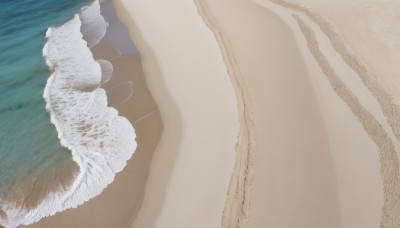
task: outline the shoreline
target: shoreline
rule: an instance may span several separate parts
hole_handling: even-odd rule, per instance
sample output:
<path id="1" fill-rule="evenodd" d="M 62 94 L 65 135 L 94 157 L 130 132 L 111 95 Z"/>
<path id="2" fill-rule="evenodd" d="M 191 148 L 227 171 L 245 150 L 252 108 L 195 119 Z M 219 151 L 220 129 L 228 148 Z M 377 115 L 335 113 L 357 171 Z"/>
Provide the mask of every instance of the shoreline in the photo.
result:
<path id="1" fill-rule="evenodd" d="M 129 119 L 134 126 L 137 136 L 137 142 L 140 142 L 134 156 L 128 162 L 123 171 L 117 174 L 115 180 L 98 196 L 85 203 L 77 208 L 70 209 L 42 219 L 38 222 L 24 227 L 70 227 L 73 221 L 80 217 L 80 223 L 73 226 L 85 228 L 93 226 L 100 227 L 108 223 L 110 227 L 118 226 L 116 227 L 124 226 L 131 223 L 133 218 L 138 211 L 143 198 L 143 189 L 145 185 L 148 173 L 148 168 L 151 162 L 152 156 L 161 136 L 162 128 L 162 124 L 159 111 L 150 94 L 146 87 L 146 83 L 143 77 L 140 61 L 137 57 L 130 57 L 122 54 L 116 50 L 102 44 L 95 48 L 95 59 L 110 59 L 114 65 L 114 71 L 110 81 L 103 88 L 108 91 L 123 81 L 134 81 L 134 96 L 128 102 L 117 107 L 119 113 Z M 112 220 L 106 215 L 118 211 L 121 213 L 115 214 Z M 130 194 L 130 201 L 124 198 Z M 114 36 L 109 36 L 110 40 Z M 104 215 L 99 217 L 100 213 Z"/>
<path id="2" fill-rule="evenodd" d="M 74 180 L 65 188 L 62 173 L 54 174 L 53 180 L 47 182 L 41 178 L 31 178 L 32 189 L 22 189 L 11 194 L 18 194 L 26 192 L 26 198 L 19 198 L 16 203 L 2 206 L 4 213 L 8 216 L 2 221 L 2 225 L 9 227 L 35 223 L 45 217 L 54 215 L 58 212 L 81 205 L 88 200 L 100 194 L 105 187 L 114 180 L 115 174 L 121 171 L 136 148 L 135 133 L 133 128 L 126 118 L 120 117 L 115 109 L 107 106 L 107 97 L 104 90 L 99 87 L 103 74 L 112 71 L 111 64 L 105 61 L 100 64 L 94 59 L 90 50 L 104 35 L 107 25 L 100 13 L 99 1 L 95 1 L 91 4 L 83 7 L 70 20 L 59 26 L 50 26 L 46 32 L 46 41 L 42 50 L 43 57 L 51 72 L 44 89 L 43 96 L 46 103 L 45 107 L 50 116 L 50 121 L 55 127 L 59 141 L 63 147 L 68 149 L 72 155 L 72 159 L 80 168 L 76 176 L 73 172 Z M 70 166 L 62 172 L 71 171 Z M 26 203 L 32 208 L 25 209 Z M 85 114 L 80 114 L 81 110 L 85 110 Z M 57 187 L 61 191 L 52 191 Z M 60 179 L 60 184 L 54 181 Z M 82 75 L 83 70 L 86 74 Z"/>
<path id="3" fill-rule="evenodd" d="M 155 104 L 145 86 L 139 59 L 132 57 L 123 56 L 112 63 L 118 66 L 114 71 L 117 76 L 112 79 L 111 84 L 117 84 L 121 81 L 133 77 L 135 82 L 134 87 L 136 92 L 131 100 L 117 108 L 121 113 L 131 120 L 134 125 L 137 134 L 138 148 L 134 155 L 128 162 L 124 170 L 117 174 L 115 180 L 99 195 L 83 204 L 77 208 L 69 209 L 49 217 L 43 218 L 38 222 L 24 227 L 37 228 L 54 228 L 52 227 L 69 228 L 72 224 L 75 228 L 100 227 L 107 225 L 107 227 L 124 227 L 128 225 L 139 209 L 143 198 L 143 191 L 148 173 L 148 167 L 151 163 L 152 153 L 155 149 L 161 136 L 162 124 L 159 112 L 154 112 Z M 153 114 L 143 119 L 143 111 Z M 75 223 L 76 219 L 79 218 L 79 223 Z M 128 201 L 125 197 L 130 196 Z M 134 111 L 130 110 L 133 106 Z M 108 216 L 113 213 L 112 217 Z M 133 74 L 128 72 L 136 72 Z"/>

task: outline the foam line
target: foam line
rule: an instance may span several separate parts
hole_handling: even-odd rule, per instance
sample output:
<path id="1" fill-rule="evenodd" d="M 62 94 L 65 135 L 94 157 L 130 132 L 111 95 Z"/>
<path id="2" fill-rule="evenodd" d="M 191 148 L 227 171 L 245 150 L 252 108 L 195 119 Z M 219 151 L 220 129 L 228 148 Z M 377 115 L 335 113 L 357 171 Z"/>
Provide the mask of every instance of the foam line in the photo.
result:
<path id="1" fill-rule="evenodd" d="M 80 171 L 72 185 L 64 192 L 52 192 L 35 208 L 31 210 L 22 209 L 14 205 L 1 205 L 1 209 L 6 213 L 7 219 L 1 221 L 3 227 L 16 227 L 22 224 L 26 225 L 36 222 L 42 218 L 70 208 L 74 208 L 101 193 L 104 188 L 113 181 L 116 173 L 121 171 L 131 157 L 137 146 L 135 140 L 136 136 L 132 125 L 127 119 L 118 115 L 118 111 L 108 106 L 105 90 L 98 87 L 111 76 L 112 70 L 111 64 L 104 60 L 95 60 L 89 48 L 100 40 L 104 32 L 97 30 L 99 24 L 95 21 L 100 21 L 103 29 L 104 21 L 100 14 L 98 0 L 91 5 L 85 8 L 70 21 L 58 27 L 50 27 L 46 34 L 48 41 L 43 49 L 43 54 L 49 67 L 53 72 L 47 82 L 43 96 L 46 101 L 46 108 L 50 113 L 51 121 L 56 127 L 61 144 L 71 151 L 73 160 L 79 165 Z"/>

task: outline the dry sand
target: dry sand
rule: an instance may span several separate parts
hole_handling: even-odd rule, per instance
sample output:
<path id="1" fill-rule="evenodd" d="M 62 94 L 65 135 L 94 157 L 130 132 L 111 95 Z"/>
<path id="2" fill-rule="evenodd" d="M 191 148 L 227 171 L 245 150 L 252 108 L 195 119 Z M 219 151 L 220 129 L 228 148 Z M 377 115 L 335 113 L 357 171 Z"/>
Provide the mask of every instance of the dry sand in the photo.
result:
<path id="1" fill-rule="evenodd" d="M 238 0 L 232 1 L 211 1 L 203 0 L 203 6 L 208 9 L 205 13 L 231 44 L 236 57 L 236 61 L 245 79 L 253 107 L 258 149 L 256 153 L 255 184 L 250 207 L 250 218 L 248 224 L 239 224 L 240 227 L 340 227 L 340 215 L 337 186 L 334 168 L 332 162 L 326 131 L 315 95 L 308 76 L 308 72 L 299 52 L 290 30 L 285 25 L 278 17 L 251 2 Z M 237 227 L 232 225 L 228 227 Z"/>
<path id="2" fill-rule="evenodd" d="M 204 0 L 199 2 L 207 9 L 204 13 L 217 37 L 222 35 L 229 43 L 239 68 L 245 79 L 254 109 L 254 121 L 256 128 L 258 149 L 256 162 L 254 189 L 250 206 L 250 219 L 247 225 L 240 222 L 226 227 L 399 227 L 399 168 L 397 154 L 398 143 L 396 139 L 398 128 L 396 122 L 398 115 L 396 104 L 390 103 L 387 93 L 370 75 L 365 66 L 363 58 L 349 52 L 329 25 L 318 15 L 314 15 L 303 9 L 283 1 L 258 0 L 256 5 L 249 1 L 212 1 Z M 284 23 L 275 17 L 271 12 L 282 18 Z M 272 2 L 282 5 L 283 9 L 275 6 Z M 227 46 L 220 43 L 221 49 Z"/>
<path id="3" fill-rule="evenodd" d="M 360 72 L 346 59 L 332 40 L 332 34 L 326 32 L 319 24 L 301 14 L 297 19 L 290 14 L 300 11 L 295 8 L 282 9 L 267 1 L 222 1 L 195 0 L 200 15 L 209 29 L 213 32 L 236 93 L 239 111 L 239 120 L 242 125 L 245 118 L 254 115 L 255 132 L 248 141 L 257 143 L 254 185 L 240 180 L 252 179 L 251 162 L 238 164 L 249 152 L 248 148 L 240 150 L 241 137 L 239 137 L 239 151 L 229 188 L 223 215 L 219 213 L 222 227 L 379 227 L 397 227 L 398 193 L 397 187 L 398 173 L 394 125 L 380 99 L 359 76 Z M 134 31 L 152 46 L 162 49 L 165 41 L 156 38 L 158 34 L 168 31 L 186 43 L 186 34 L 172 30 L 181 27 L 179 18 L 188 17 L 187 12 L 176 11 L 178 0 L 172 4 L 176 14 L 159 6 L 160 2 L 140 3 L 122 1 L 122 5 L 131 13 L 130 17 L 136 24 Z M 167 213 L 162 210 L 155 216 L 148 210 L 142 210 L 133 227 L 141 227 L 145 224 L 152 227 L 183 227 L 181 221 L 191 217 L 194 224 L 198 218 L 210 218 L 199 210 L 187 209 L 183 214 L 179 204 L 174 207 L 168 205 L 168 200 L 175 200 L 173 196 L 166 195 L 164 207 L 171 211 Z M 141 223 L 141 216 L 146 219 L 151 213 L 153 223 Z M 179 183 L 168 182 L 172 190 L 180 187 Z M 362 57 L 352 56 L 351 61 L 361 62 Z M 188 31 L 196 30 L 195 26 L 186 23 Z M 169 62 L 156 55 L 160 64 Z M 230 202 L 232 188 L 234 192 L 233 200 L 240 203 Z M 165 13 L 155 10 L 156 3 Z M 184 8 L 190 3 L 180 3 L 179 7 Z M 250 104 L 253 109 L 247 110 L 243 107 Z M 180 194 L 191 194 L 180 188 Z M 250 185 L 250 193 L 246 190 L 246 183 Z M 152 186 L 148 185 L 147 190 L 152 191 Z M 167 19 L 174 20 L 173 26 Z M 177 102 L 178 109 L 182 102 Z M 215 204 L 209 203 L 210 209 Z M 165 214 L 171 216 L 167 220 Z M 196 40 L 201 43 L 199 36 Z M 244 101 L 244 106 L 239 105 Z"/>
<path id="4" fill-rule="evenodd" d="M 399 214 L 400 207 L 398 149 L 397 133 L 398 128 L 395 123 L 398 119 L 398 109 L 395 104 L 390 102 L 386 91 L 372 78 L 371 71 L 382 72 L 366 62 L 363 54 L 358 56 L 340 36 L 344 34 L 336 33 L 344 27 L 332 27 L 338 20 L 352 22 L 353 15 L 346 10 L 347 14 L 335 19 L 330 18 L 328 23 L 326 17 L 331 14 L 317 14 L 288 1 L 273 1 L 284 8 L 273 7 L 288 24 L 293 24 L 292 29 L 296 31 L 300 27 L 302 31 L 295 33 L 303 36 L 299 41 L 299 47 L 308 47 L 301 53 L 312 54 L 303 58 L 309 61 L 315 59 L 322 71 L 321 73 L 328 79 L 329 85 L 351 111 L 362 127 L 360 132 L 347 134 L 354 129 L 355 121 L 350 119 L 341 127 L 337 124 L 339 120 L 345 119 L 335 108 L 327 106 L 333 102 L 321 102 L 330 138 L 330 145 L 335 148 L 333 156 L 338 175 L 340 198 L 343 221 L 343 227 L 400 227 Z M 315 90 L 324 91 L 321 82 L 315 81 Z M 264 7 L 271 8 L 270 1 L 258 1 Z M 358 32 L 354 30 L 354 34 L 347 32 L 345 36 L 358 36 Z M 306 8 L 312 8 L 316 5 L 310 4 Z M 345 145 L 353 146 L 346 150 Z M 345 10 L 352 9 L 349 5 Z M 371 46 L 377 43 L 371 41 Z"/>
<path id="5" fill-rule="evenodd" d="M 285 228 L 351 228 L 400 227 L 400 215 L 399 144 L 397 80 L 393 79 L 396 66 L 384 67 L 396 60 L 392 49 L 397 47 L 396 30 L 389 34 L 384 28 L 391 28 L 396 14 L 389 7 L 393 0 L 386 0 L 382 11 L 372 0 L 342 1 L 323 1 L 297 0 L 170 0 L 115 0 L 118 18 L 128 27 L 130 35 L 141 54 L 145 81 L 140 70 L 139 59 L 125 57 L 115 60 L 115 71 L 127 76 L 126 72 L 135 72 L 135 94 L 130 103 L 117 108 L 133 122 L 138 133 L 138 150 L 124 171 L 117 175 L 116 181 L 99 196 L 82 206 L 43 220 L 33 227 L 63 227 L 201 228 L 258 228 L 262 227 Z M 95 52 L 113 60 L 120 54 L 104 45 Z M 377 19 L 356 9 L 360 6 L 384 19 Z M 373 35 L 357 44 L 357 37 L 368 34 L 373 30 Z M 374 57 L 366 48 L 369 43 L 378 54 Z M 127 79 L 114 77 L 114 84 Z M 350 25 L 352 20 L 364 26 Z M 390 59 L 387 64 L 380 65 L 386 58 Z M 389 12 L 386 18 L 382 12 Z"/>
<path id="6" fill-rule="evenodd" d="M 235 146 L 239 128 L 239 124 L 235 94 L 218 46 L 211 31 L 207 28 L 197 13 L 197 9 L 192 2 L 181 0 L 167 1 L 115 1 L 120 20 L 130 27 L 130 33 L 142 55 L 146 77 L 150 89 L 159 105 L 164 125 L 164 133 L 152 163 L 144 201 L 138 216 L 134 222 L 132 227 L 219 227 L 221 223 L 221 216 L 224 208 L 226 195 L 235 159 Z M 168 113 L 170 103 L 164 102 L 163 95 L 157 90 L 160 80 L 165 86 L 166 90 L 178 109 L 180 118 L 180 139 L 177 146 L 170 146 L 175 142 L 176 130 L 176 117 Z M 172 167 L 168 163 L 172 154 L 176 157 Z M 158 65 L 158 72 L 153 69 Z"/>

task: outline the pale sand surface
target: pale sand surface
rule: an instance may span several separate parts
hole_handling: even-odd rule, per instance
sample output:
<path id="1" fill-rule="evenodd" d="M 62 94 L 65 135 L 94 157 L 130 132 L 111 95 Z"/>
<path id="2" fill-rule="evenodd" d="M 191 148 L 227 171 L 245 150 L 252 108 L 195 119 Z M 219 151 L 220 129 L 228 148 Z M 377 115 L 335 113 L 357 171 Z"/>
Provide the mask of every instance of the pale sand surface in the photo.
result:
<path id="1" fill-rule="evenodd" d="M 242 0 L 226 1 L 198 0 L 198 9 L 204 21 L 213 33 L 221 51 L 228 73 L 232 80 L 238 75 L 242 75 L 245 83 L 232 83 L 234 87 L 246 86 L 250 100 L 253 112 L 258 150 L 256 154 L 255 177 L 252 194 L 235 195 L 237 201 L 244 195 L 250 198 L 250 207 L 243 205 L 240 209 L 251 211 L 236 216 L 229 215 L 228 224 L 222 223 L 223 227 L 378 227 L 382 220 L 383 194 L 383 186 L 396 180 L 384 177 L 396 162 L 381 170 L 380 160 L 384 161 L 392 156 L 395 143 L 391 142 L 395 137 L 378 100 L 359 77 L 356 70 L 337 53 L 337 48 L 331 44 L 331 38 L 321 32 L 318 25 L 307 22 L 315 31 L 317 42 L 312 42 L 310 38 L 306 38 L 299 26 L 299 22 L 292 17 L 291 13 L 273 6 L 270 1 L 251 2 Z M 196 27 L 187 22 L 188 12 L 180 12 L 190 3 L 182 3 L 174 2 L 167 11 L 161 2 L 140 3 L 123 1 L 119 8 L 124 22 L 134 19 L 135 24 L 130 24 L 131 35 L 146 46 L 145 52 L 151 49 L 159 65 L 166 64 L 165 68 L 172 67 L 176 56 L 171 49 L 171 43 L 157 37 L 167 31 L 182 41 L 181 48 L 190 43 L 190 36 L 179 30 L 184 17 L 187 31 L 194 31 Z M 188 197 L 186 210 L 183 214 L 179 201 L 173 206 L 169 206 L 176 198 L 167 192 L 163 202 L 149 198 L 149 203 L 145 202 L 133 227 L 184 227 L 186 220 L 196 224 L 199 218 L 209 218 L 207 213 L 192 209 L 193 204 Z M 187 194 L 178 182 L 168 182 L 166 189 L 176 189 L 183 195 Z M 174 59 L 166 61 L 162 58 L 162 50 L 169 50 Z M 157 192 L 149 180 L 146 191 Z M 238 205 L 226 203 L 224 210 L 228 211 Z M 252 179 L 252 173 L 243 172 L 238 174 Z M 392 215 L 388 214 L 383 220 L 392 220 Z M 220 220 L 224 221 L 226 214 L 222 212 Z M 184 158 L 178 152 L 177 161 Z M 197 42 L 202 43 L 202 37 L 197 37 Z M 219 53 L 208 53 L 210 58 Z M 179 110 L 182 103 L 178 101 L 177 105 Z M 156 6 L 164 11 L 159 13 Z M 318 46 L 320 51 L 312 51 Z M 214 206 L 210 200 L 209 208 Z M 235 159 L 241 159 L 242 153 Z M 152 168 L 158 168 L 154 162 Z M 172 170 L 181 170 L 174 166 Z M 213 223 L 215 228 L 221 225 Z M 245 184 L 239 181 L 235 184 Z M 158 212 L 152 212 L 155 207 Z M 159 209 L 160 205 L 166 209 Z"/>
<path id="2" fill-rule="evenodd" d="M 400 94 L 400 80 L 397 76 L 399 69 L 399 64 L 397 64 L 399 56 L 400 44 L 398 40 L 400 36 L 399 19 L 400 13 L 400 2 L 396 0 L 358 0 L 348 1 L 344 0 L 330 1 L 296 0 L 285 0 L 285 2 L 293 3 L 306 8 L 313 12 L 318 14 L 327 20 L 333 26 L 340 37 L 344 40 L 346 45 L 351 51 L 356 53 L 368 66 L 367 66 L 371 72 L 371 78 L 375 79 L 379 85 L 384 86 L 393 96 L 395 103 L 399 104 Z"/>
<path id="3" fill-rule="evenodd" d="M 381 7 L 370 0 L 345 1 L 281 0 L 198 0 L 194 1 L 176 0 L 169 1 L 153 0 L 115 0 L 118 17 L 128 27 L 130 36 L 140 50 L 145 79 L 140 71 L 139 59 L 123 57 L 115 61 L 115 70 L 120 77 L 114 77 L 114 84 L 130 79 L 128 72 L 134 72 L 135 91 L 131 109 L 128 103 L 118 109 L 134 123 L 138 136 L 138 150 L 125 169 L 102 194 L 79 208 L 65 211 L 29 227 L 125 227 L 144 228 L 229 227 L 318 228 L 322 227 L 345 228 L 396 227 L 400 225 L 398 147 L 397 106 L 390 100 L 397 97 L 397 81 L 394 77 L 397 42 L 397 30 L 391 28 L 397 5 L 391 0 L 385 0 Z M 95 52 L 114 60 L 120 53 L 104 46 Z M 357 37 L 363 37 L 373 34 L 357 44 Z M 153 95 L 154 103 L 145 83 Z M 250 153 L 257 148 L 255 156 Z"/>
<path id="4" fill-rule="evenodd" d="M 218 45 L 212 33 L 204 24 L 197 12 L 193 2 L 183 0 L 163 1 L 151 0 L 147 1 L 116 1 L 119 19 L 130 28 L 131 35 L 142 55 L 146 77 L 150 88 L 159 105 L 165 127 L 163 136 L 152 162 L 150 174 L 142 207 L 132 227 L 221 227 L 221 216 L 224 208 L 226 195 L 235 159 L 235 146 L 238 133 L 238 116 L 234 91 L 221 56 Z M 168 112 L 169 106 L 157 94 L 157 87 L 160 80 L 162 81 L 175 104 L 181 118 L 181 134 L 174 163 L 166 184 L 164 184 L 166 160 L 170 153 L 170 137 L 174 135 L 175 116 L 171 119 Z M 159 73 L 152 69 L 157 64 Z"/>
<path id="5" fill-rule="evenodd" d="M 203 1 L 208 9 L 208 16 L 213 18 L 213 22 L 217 24 L 223 35 L 227 37 L 233 47 L 237 63 L 247 83 L 254 111 L 254 121 L 257 134 L 258 150 L 256 154 L 256 164 L 254 189 L 251 202 L 251 210 L 249 223 L 246 227 L 340 227 L 340 214 L 336 178 L 328 142 L 328 138 L 316 98 L 309 79 L 307 69 L 303 61 L 290 31 L 278 17 L 253 3 L 239 0 L 231 1 Z"/>
<path id="6" fill-rule="evenodd" d="M 246 81 L 237 63 L 234 51 L 229 40 L 222 34 L 222 32 L 210 16 L 207 8 L 202 1 L 194 1 L 197 7 L 199 14 L 205 23 L 213 32 L 216 39 L 220 47 L 221 53 L 229 75 L 236 93 L 237 107 L 239 111 L 239 115 L 240 129 L 236 146 L 236 159 L 234 169 L 232 173 L 227 194 L 224 210 L 222 217 L 222 227 L 241 227 L 247 224 L 250 213 L 250 204 L 253 187 L 256 155 L 257 147 L 257 138 L 254 125 L 253 109 L 247 88 Z"/>
<path id="7" fill-rule="evenodd" d="M 381 220 L 381 210 L 383 203 L 383 192 L 382 179 L 380 175 L 379 150 L 358 118 L 362 118 L 349 107 L 349 103 L 343 101 L 343 97 L 332 86 L 311 55 L 303 36 L 298 27 L 288 27 L 271 13 L 248 1 L 211 1 L 203 0 L 215 25 L 230 42 L 235 54 L 236 60 L 248 86 L 254 111 L 255 124 L 257 131 L 258 152 L 257 153 L 254 189 L 250 209 L 251 215 L 248 227 L 378 227 Z M 390 136 L 394 137 L 376 100 L 358 78 L 347 78 L 342 75 L 354 74 L 345 63 L 335 56 L 334 48 L 321 48 L 329 60 L 333 59 L 332 64 L 351 91 L 355 91 L 357 97 L 384 127 Z M 296 43 L 300 47 L 301 55 L 297 49 Z"/>
<path id="8" fill-rule="evenodd" d="M 391 130 L 377 100 L 360 79 L 353 67 L 343 60 L 332 46 L 323 38 L 324 34 L 318 26 L 314 25 L 310 19 L 299 15 L 302 20 L 313 29 L 317 43 L 313 43 L 311 37 L 307 37 L 308 44 L 304 45 L 305 40 L 297 22 L 292 18 L 293 11 L 271 7 L 269 1 L 259 1 L 260 4 L 279 13 L 280 17 L 285 19 L 286 23 L 290 24 L 293 31 L 297 31 L 296 35 L 304 57 L 308 62 L 312 82 L 320 100 L 321 108 L 328 131 L 331 150 L 337 171 L 343 227 L 378 227 L 380 223 L 384 227 L 397 227 L 397 204 L 398 193 L 390 189 L 397 189 L 398 163 L 394 149 L 397 143 L 394 134 Z M 340 103 L 336 101 L 338 97 L 325 94 L 332 88 L 345 104 L 344 109 L 352 112 L 345 117 L 343 112 L 338 112 Z M 322 68 L 322 72 L 313 66 L 313 58 L 318 58 L 317 64 Z M 312 56 L 310 55 L 310 45 L 314 48 L 319 45 L 320 51 L 311 50 Z M 323 78 L 329 78 L 329 85 Z M 350 115 L 354 116 L 352 120 Z"/>
<path id="9" fill-rule="evenodd" d="M 82 206 L 59 213 L 54 216 L 43 219 L 35 224 L 22 227 L 37 227 L 44 228 L 48 227 L 83 228 L 94 227 L 98 228 L 123 227 L 129 227 L 138 212 L 144 196 L 144 189 L 149 170 L 149 168 L 153 154 L 161 136 L 162 128 L 163 128 L 159 111 L 147 88 L 140 61 L 137 57 L 122 56 L 122 57 L 113 61 L 114 69 L 113 77 L 106 87 L 112 87 L 113 84 L 128 80 L 134 81 L 134 96 L 126 103 L 117 107 L 121 115 L 127 117 L 133 124 L 135 128 L 137 136 L 138 147 L 133 157 L 128 161 L 127 165 L 122 172 L 118 173 L 114 182 L 105 189 L 102 194 L 87 202 Z M 106 53 L 108 49 L 104 48 L 104 50 L 98 51 L 95 57 L 100 58 L 107 58 L 107 56 L 112 56 L 110 52 Z M 101 52 L 105 54 L 101 56 Z"/>
<path id="10" fill-rule="evenodd" d="M 309 2 L 301 3 L 295 0 L 260 0 L 264 3 L 272 2 L 283 7 L 287 11 L 297 14 L 318 25 L 320 32 L 325 33 L 329 40 L 335 50 L 363 83 L 364 85 L 378 101 L 383 113 L 397 139 L 395 144 L 399 145 L 400 135 L 400 117 L 399 119 L 400 107 L 398 104 L 399 94 L 397 87 L 399 86 L 399 81 L 397 77 L 397 64 L 392 63 L 398 59 L 398 49 L 392 41 L 397 39 L 392 35 L 397 33 L 398 29 L 395 21 L 397 16 L 393 12 L 398 5 L 391 0 L 378 1 L 370 0 L 359 0 L 348 3 L 344 1 L 339 1 L 333 4 L 321 4 Z"/>

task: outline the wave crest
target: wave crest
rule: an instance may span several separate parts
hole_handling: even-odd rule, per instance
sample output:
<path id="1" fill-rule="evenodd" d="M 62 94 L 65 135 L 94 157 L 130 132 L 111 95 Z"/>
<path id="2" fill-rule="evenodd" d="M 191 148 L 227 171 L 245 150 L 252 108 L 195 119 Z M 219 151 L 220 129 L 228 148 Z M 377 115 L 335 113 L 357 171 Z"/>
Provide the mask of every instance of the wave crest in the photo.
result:
<path id="1" fill-rule="evenodd" d="M 105 34 L 104 19 L 100 14 L 98 0 L 89 6 L 82 9 L 80 15 L 76 14 L 73 19 L 58 27 L 50 27 L 46 34 L 48 41 L 43 49 L 43 53 L 47 63 L 53 72 L 49 78 L 43 95 L 46 101 L 46 109 L 51 113 L 51 121 L 56 127 L 61 144 L 72 152 L 73 160 L 80 166 L 80 171 L 73 184 L 66 192 L 56 192 L 52 193 L 34 209 L 27 211 L 10 206 L 2 208 L 7 215 L 7 222 L 6 227 L 15 227 L 21 224 L 30 224 L 38 221 L 43 217 L 52 215 L 60 211 L 78 206 L 102 192 L 105 187 L 113 181 L 116 173 L 122 170 L 136 149 L 135 135 L 134 128 L 127 119 L 118 115 L 118 111 L 113 108 L 107 106 L 107 99 L 106 92 L 99 86 L 110 79 L 112 71 L 112 65 L 104 60 L 95 60 L 89 48 L 98 42 Z M 104 31 L 95 29 L 100 24 L 104 27 Z"/>

